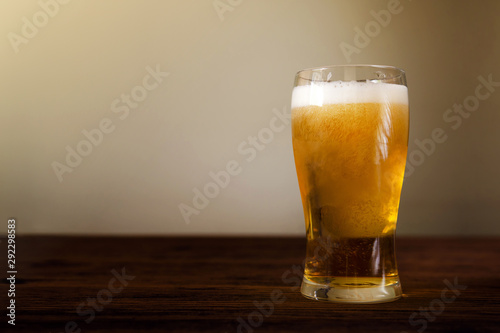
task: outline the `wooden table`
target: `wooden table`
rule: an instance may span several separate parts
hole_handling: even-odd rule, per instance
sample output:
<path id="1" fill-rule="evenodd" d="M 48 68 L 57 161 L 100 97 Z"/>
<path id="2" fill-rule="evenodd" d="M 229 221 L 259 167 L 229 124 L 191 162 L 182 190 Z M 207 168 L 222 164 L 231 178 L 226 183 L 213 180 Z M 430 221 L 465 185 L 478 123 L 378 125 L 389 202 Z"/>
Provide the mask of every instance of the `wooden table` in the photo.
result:
<path id="1" fill-rule="evenodd" d="M 8 317 L 1 315 L 0 332 L 223 332 L 475 332 L 500 332 L 500 238 L 445 239 L 441 238 L 397 238 L 397 256 L 404 297 L 396 302 L 370 305 L 357 305 L 312 301 L 301 296 L 297 286 L 301 277 L 301 265 L 305 252 L 305 238 L 142 238 L 54 237 L 24 236 L 16 239 L 16 327 L 7 324 Z M 8 301 L 6 294 L 9 286 L 2 277 L 0 304 L 4 311 Z M 0 272 L 6 274 L 5 260 L 1 259 Z M 6 253 L 6 242 L 3 238 L 0 248 Z"/>

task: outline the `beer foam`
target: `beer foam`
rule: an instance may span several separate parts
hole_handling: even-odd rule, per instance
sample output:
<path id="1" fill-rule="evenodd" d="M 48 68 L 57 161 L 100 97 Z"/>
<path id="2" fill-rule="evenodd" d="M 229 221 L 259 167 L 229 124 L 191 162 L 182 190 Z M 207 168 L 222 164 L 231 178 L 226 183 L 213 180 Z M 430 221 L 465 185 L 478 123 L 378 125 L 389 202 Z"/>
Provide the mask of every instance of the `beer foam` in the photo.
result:
<path id="1" fill-rule="evenodd" d="M 293 89 L 291 106 L 292 108 L 308 106 L 312 105 L 319 106 L 334 104 L 369 103 L 380 103 L 401 104 L 408 105 L 408 90 L 406 86 L 402 85 L 385 83 L 361 82 L 352 81 L 350 82 L 336 81 L 334 82 L 323 82 L 313 83 L 310 85 L 298 86 Z"/>

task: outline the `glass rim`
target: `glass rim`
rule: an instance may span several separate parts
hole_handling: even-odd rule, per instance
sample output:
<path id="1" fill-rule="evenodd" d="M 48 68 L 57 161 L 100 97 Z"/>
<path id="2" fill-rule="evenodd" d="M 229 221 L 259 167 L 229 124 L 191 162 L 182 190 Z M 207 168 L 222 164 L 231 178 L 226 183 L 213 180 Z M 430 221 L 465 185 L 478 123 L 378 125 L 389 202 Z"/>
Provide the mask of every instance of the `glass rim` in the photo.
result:
<path id="1" fill-rule="evenodd" d="M 302 79 L 307 80 L 311 80 L 306 77 L 302 76 L 301 73 L 310 72 L 314 72 L 331 69 L 340 68 L 348 68 L 350 67 L 355 68 L 359 68 L 366 67 L 364 68 L 385 69 L 389 69 L 398 72 L 397 75 L 392 75 L 384 78 L 384 80 L 389 79 L 394 79 L 405 78 L 406 74 L 404 70 L 398 67 L 393 66 L 389 65 L 384 65 L 362 64 L 349 64 L 347 65 L 332 65 L 317 67 L 308 68 L 300 70 L 296 73 L 296 77 L 300 77 Z"/>

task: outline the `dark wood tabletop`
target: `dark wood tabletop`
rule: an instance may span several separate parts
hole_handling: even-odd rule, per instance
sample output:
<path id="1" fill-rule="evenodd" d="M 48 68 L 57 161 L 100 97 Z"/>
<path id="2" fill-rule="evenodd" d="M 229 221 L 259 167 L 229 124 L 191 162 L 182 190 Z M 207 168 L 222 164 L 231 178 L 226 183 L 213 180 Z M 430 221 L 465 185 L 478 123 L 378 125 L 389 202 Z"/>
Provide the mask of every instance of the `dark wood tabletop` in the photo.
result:
<path id="1" fill-rule="evenodd" d="M 415 238 L 397 237 L 397 256 L 404 297 L 394 302 L 378 304 L 342 304 L 308 300 L 300 294 L 299 288 L 305 251 L 305 238 L 200 238 L 166 237 L 70 237 L 26 236 L 16 238 L 15 326 L 8 324 L 9 317 L 3 314 L 0 325 L 0 332 L 222 332 L 444 332 L 500 332 L 500 238 Z M 4 312 L 10 299 L 7 295 L 11 283 L 2 277 L 0 305 Z M 4 237 L 0 245 L 3 253 L 0 272 L 7 277 L 6 242 Z"/>

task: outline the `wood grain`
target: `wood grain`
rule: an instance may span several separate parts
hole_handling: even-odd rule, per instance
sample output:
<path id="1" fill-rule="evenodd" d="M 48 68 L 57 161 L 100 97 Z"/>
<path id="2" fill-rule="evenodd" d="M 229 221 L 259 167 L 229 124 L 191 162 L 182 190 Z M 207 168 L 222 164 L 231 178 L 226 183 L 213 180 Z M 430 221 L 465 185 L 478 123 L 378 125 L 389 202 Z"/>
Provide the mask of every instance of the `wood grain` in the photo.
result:
<path id="1" fill-rule="evenodd" d="M 132 238 L 23 236 L 17 238 L 16 327 L 9 326 L 5 314 L 0 325 L 1 332 L 64 332 L 67 324 L 70 331 L 85 332 L 343 332 L 500 332 L 500 238 L 397 238 L 397 256 L 404 297 L 396 302 L 370 305 L 354 305 L 312 301 L 301 296 L 297 286 L 301 278 L 300 271 L 305 252 L 305 238 L 168 238 L 136 237 Z M 456 299 L 447 303 L 440 300 L 448 282 L 453 284 L 455 280 L 466 290 L 459 290 Z M 103 303 L 92 318 L 88 301 L 100 296 Z M 4 278 L 0 287 L 2 309 L 6 307 L 8 286 Z M 112 272 L 122 273 L 123 268 L 130 279 L 121 284 Z M 0 273 L 6 274 L 5 262 L 2 258 Z M 1 242 L 2 253 L 6 253 L 5 241 Z M 448 291 L 445 296 L 452 299 L 453 293 Z M 265 316 L 257 309 L 260 303 Z M 83 316 L 77 313 L 78 305 Z"/>

